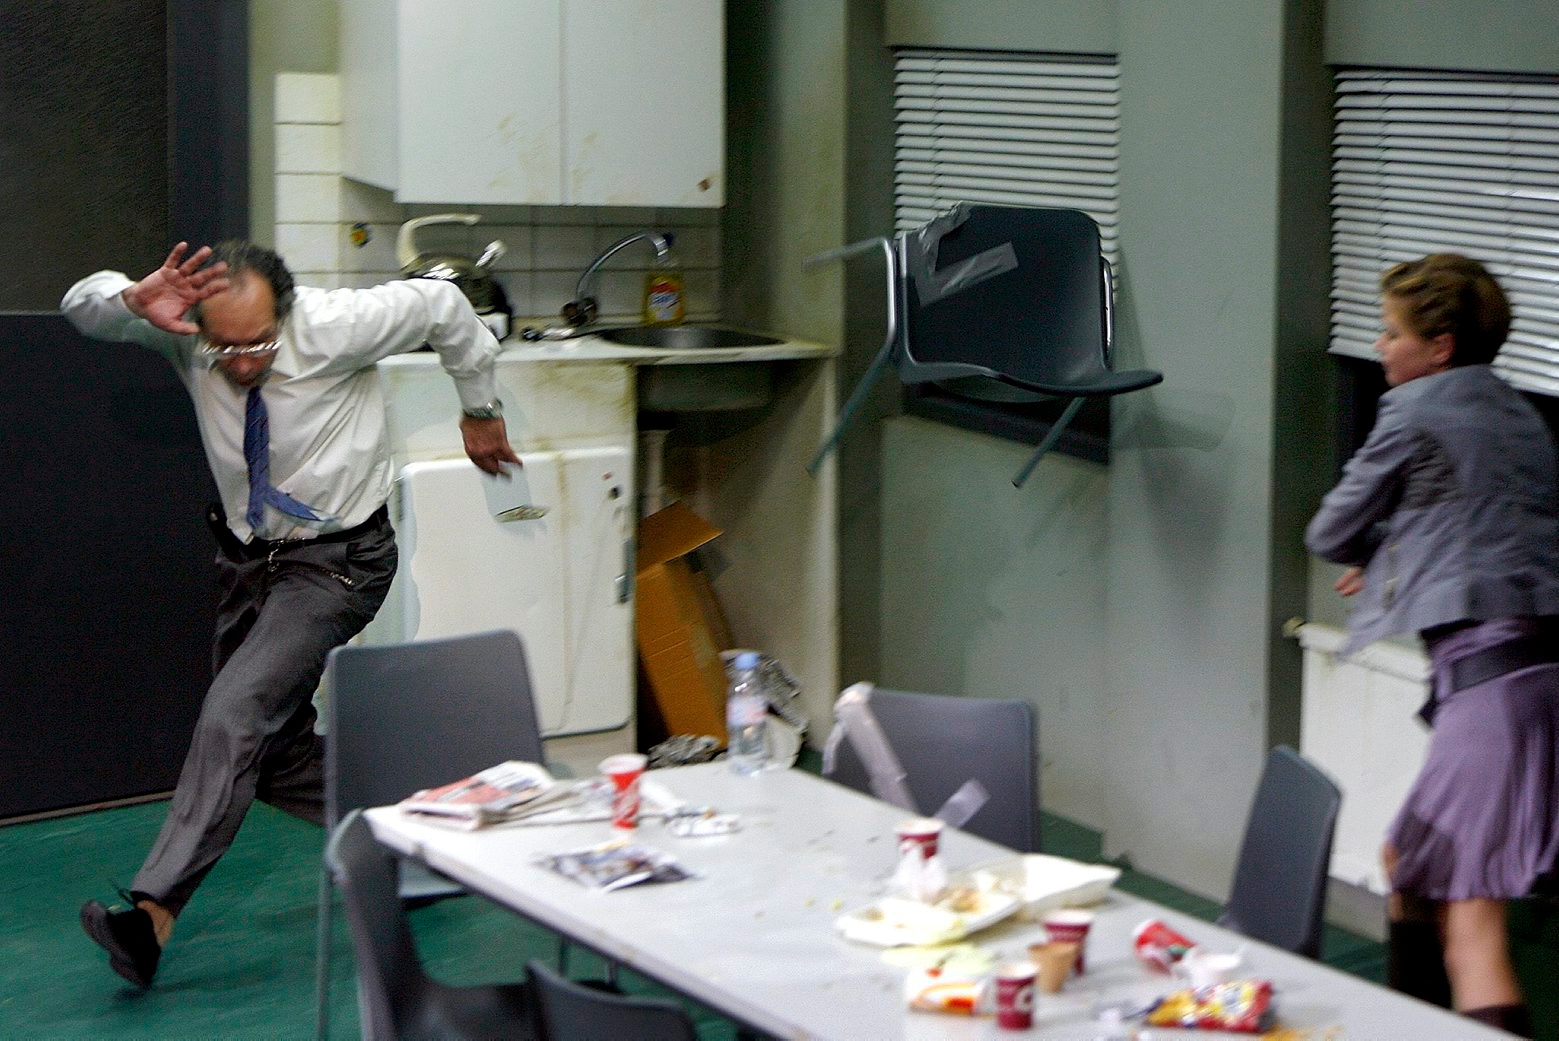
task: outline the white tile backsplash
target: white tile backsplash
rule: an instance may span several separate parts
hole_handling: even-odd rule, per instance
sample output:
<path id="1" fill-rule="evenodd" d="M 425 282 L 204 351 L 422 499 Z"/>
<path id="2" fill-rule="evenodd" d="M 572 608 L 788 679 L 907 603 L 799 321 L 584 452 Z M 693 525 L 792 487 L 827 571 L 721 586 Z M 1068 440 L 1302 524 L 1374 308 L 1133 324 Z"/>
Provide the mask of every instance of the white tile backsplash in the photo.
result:
<path id="1" fill-rule="evenodd" d="M 347 222 L 382 223 L 400 224 L 406 217 L 406 207 L 396 201 L 390 191 L 343 176 L 340 180 L 342 219 Z"/>
<path id="2" fill-rule="evenodd" d="M 363 289 L 401 276 L 395 245 L 401 222 L 413 217 L 452 212 L 477 212 L 483 219 L 475 225 L 428 226 L 417 231 L 419 251 L 454 252 L 474 258 L 494 238 L 503 240 L 509 250 L 493 267 L 520 325 L 555 322 L 562 305 L 572 298 L 580 273 L 607 245 L 638 230 L 675 231 L 674 254 L 686 282 L 688 318 L 712 321 L 720 316 L 720 211 L 688 208 L 428 205 L 397 203 L 391 192 L 340 176 L 340 102 L 337 76 L 283 72 L 276 78 L 277 205 L 276 246 L 303 284 Z M 604 318 L 619 322 L 639 320 L 644 274 L 654 266 L 654 252 L 646 245 L 635 244 L 614 257 L 603 271 L 598 293 Z M 369 240 L 359 248 L 350 241 L 353 224 L 365 224 Z"/>
<path id="3" fill-rule="evenodd" d="M 339 124 L 279 124 L 276 128 L 276 172 L 281 173 L 304 173 L 341 174 L 341 140 Z"/>
<path id="4" fill-rule="evenodd" d="M 534 241 L 533 264 L 537 270 L 570 270 L 577 276 L 600 251 L 595 242 L 595 227 L 591 225 L 567 226 L 552 226 L 544 225 L 536 227 Z"/>
<path id="5" fill-rule="evenodd" d="M 491 267 L 496 272 L 529 272 L 534 269 L 533 250 L 533 228 L 528 225 L 502 224 L 488 225 L 484 223 L 476 226 L 483 247 L 493 239 L 500 239 L 508 249 Z"/>
<path id="6" fill-rule="evenodd" d="M 337 246 L 341 225 L 332 223 L 277 223 L 276 228 L 276 249 L 291 269 L 310 271 L 341 271 L 341 259 Z"/>
<path id="7" fill-rule="evenodd" d="M 341 119 L 338 75 L 329 74 L 282 73 L 276 77 L 275 102 L 275 118 L 277 123 L 304 124 L 339 124 Z"/>
<path id="8" fill-rule="evenodd" d="M 562 306 L 572 299 L 578 276 L 576 272 L 536 270 L 533 274 L 533 307 L 537 317 L 552 319 L 559 316 Z"/>
<path id="9" fill-rule="evenodd" d="M 399 224 L 367 223 L 368 238 L 365 244 L 359 245 L 352 243 L 350 226 L 341 227 L 340 265 L 341 271 L 358 273 L 375 271 L 398 272 L 400 266 L 397 260 L 396 243 Z"/>
<path id="10" fill-rule="evenodd" d="M 277 221 L 285 223 L 308 222 L 340 223 L 342 219 L 341 198 L 339 187 L 340 177 L 332 174 L 283 174 L 276 176 L 276 190 L 275 211 Z"/>

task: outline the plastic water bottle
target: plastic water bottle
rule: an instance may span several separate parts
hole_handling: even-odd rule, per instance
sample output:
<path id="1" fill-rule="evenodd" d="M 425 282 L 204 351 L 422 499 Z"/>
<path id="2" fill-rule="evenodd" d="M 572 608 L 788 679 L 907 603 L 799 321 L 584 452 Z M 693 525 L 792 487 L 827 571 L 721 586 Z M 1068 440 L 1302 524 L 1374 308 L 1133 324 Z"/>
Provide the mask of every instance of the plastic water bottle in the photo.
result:
<path id="1" fill-rule="evenodd" d="M 733 772 L 744 775 L 752 775 L 763 769 L 768 759 L 767 734 L 767 701 L 763 693 L 758 653 L 744 651 L 736 657 L 727 702 L 728 756 Z"/>

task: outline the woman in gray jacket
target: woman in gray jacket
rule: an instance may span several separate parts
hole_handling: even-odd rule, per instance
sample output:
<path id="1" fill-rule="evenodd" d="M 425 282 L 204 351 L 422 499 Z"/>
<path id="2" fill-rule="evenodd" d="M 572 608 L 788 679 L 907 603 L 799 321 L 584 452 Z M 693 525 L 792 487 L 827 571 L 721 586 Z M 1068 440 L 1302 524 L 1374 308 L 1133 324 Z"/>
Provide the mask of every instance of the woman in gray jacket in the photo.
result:
<path id="1" fill-rule="evenodd" d="M 1435 728 L 1426 762 L 1389 831 L 1383 855 L 1392 885 L 1390 974 L 1393 986 L 1518 1033 L 1530 1032 L 1528 1013 L 1507 952 L 1506 901 L 1525 896 L 1559 866 L 1559 486 L 1553 437 L 1532 404 L 1492 372 L 1490 364 L 1509 331 L 1510 309 L 1503 290 L 1479 263 L 1462 256 L 1439 254 L 1396 265 L 1381 277 L 1384 330 L 1376 345 L 1390 389 L 1381 397 L 1376 424 L 1307 528 L 1306 544 L 1317 555 L 1349 566 L 1336 586 L 1357 601 L 1349 620 L 1349 653 L 1380 637 L 1419 632 L 1433 663 L 1430 700 L 1422 714 Z"/>

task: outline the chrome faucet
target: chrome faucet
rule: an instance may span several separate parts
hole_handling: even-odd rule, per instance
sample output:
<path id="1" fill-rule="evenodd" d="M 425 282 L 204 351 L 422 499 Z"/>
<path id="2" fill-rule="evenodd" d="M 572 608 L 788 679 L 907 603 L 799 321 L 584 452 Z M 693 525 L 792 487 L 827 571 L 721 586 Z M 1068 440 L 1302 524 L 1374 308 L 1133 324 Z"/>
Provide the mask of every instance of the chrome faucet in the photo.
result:
<path id="1" fill-rule="evenodd" d="M 637 241 L 646 241 L 654 248 L 657 259 L 662 260 L 668 258 L 673 239 L 672 232 L 657 233 L 650 231 L 641 231 L 623 237 L 608 247 L 585 268 L 576 285 L 575 298 L 562 306 L 562 316 L 569 325 L 579 329 L 590 324 L 597 318 L 598 305 L 593 293 L 599 270 L 608 259 L 624 248 Z"/>

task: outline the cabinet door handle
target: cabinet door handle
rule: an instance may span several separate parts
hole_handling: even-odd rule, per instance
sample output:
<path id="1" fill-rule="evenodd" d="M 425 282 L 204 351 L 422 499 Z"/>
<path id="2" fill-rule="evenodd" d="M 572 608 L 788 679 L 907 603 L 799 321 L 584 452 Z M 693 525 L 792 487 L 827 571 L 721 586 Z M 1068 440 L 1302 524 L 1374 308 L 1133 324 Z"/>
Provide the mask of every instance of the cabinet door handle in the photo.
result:
<path id="1" fill-rule="evenodd" d="M 635 568 L 635 558 L 636 548 L 634 538 L 624 540 L 623 547 L 624 551 L 623 570 L 616 579 L 617 603 L 622 604 L 629 603 L 633 597 Z"/>

